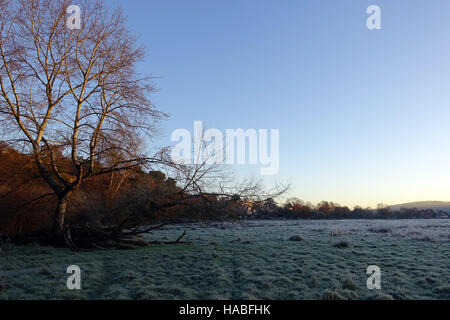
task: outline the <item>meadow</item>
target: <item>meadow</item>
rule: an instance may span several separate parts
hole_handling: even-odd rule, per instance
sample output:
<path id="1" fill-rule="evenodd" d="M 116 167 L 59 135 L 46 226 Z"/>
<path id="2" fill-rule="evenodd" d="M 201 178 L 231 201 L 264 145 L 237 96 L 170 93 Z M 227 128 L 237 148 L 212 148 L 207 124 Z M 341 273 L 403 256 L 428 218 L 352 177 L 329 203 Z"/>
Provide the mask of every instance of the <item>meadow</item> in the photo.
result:
<path id="1" fill-rule="evenodd" d="M 157 245 L 131 250 L 103 250 L 84 252 L 73 252 L 63 249 L 31 245 L 20 247 L 14 246 L 0 253 L 0 299 L 250 299 L 450 299 L 450 220 L 367 220 L 315 221 L 292 220 L 288 221 L 249 221 L 239 224 L 196 224 L 168 226 L 147 236 L 147 240 L 174 240 L 186 229 L 187 235 L 184 239 L 192 244 Z M 78 265 L 81 269 L 81 290 L 67 290 L 66 281 L 69 276 L 66 272 L 68 265 Z M 378 265 L 381 270 L 381 290 L 369 290 L 366 285 L 368 276 L 366 272 L 369 265 Z M 295 235 L 298 241 L 288 240 Z"/>

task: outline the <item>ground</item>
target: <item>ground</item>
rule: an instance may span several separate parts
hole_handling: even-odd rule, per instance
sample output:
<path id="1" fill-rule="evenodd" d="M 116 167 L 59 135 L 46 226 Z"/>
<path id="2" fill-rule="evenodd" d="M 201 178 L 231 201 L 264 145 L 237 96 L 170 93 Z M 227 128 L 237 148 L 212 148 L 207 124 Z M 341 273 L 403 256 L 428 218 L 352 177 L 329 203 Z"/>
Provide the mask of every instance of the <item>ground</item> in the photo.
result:
<path id="1" fill-rule="evenodd" d="M 147 237 L 153 240 L 174 240 L 186 229 L 189 235 L 184 239 L 191 241 L 192 245 L 154 245 L 143 249 L 99 251 L 73 253 L 67 250 L 31 245 L 23 247 L 12 247 L 7 251 L 0 254 L 0 299 L 450 299 L 450 220 L 407 220 L 385 221 L 350 220 L 344 221 L 253 221 L 229 228 L 221 224 L 212 226 L 198 225 L 177 225 L 160 230 Z M 66 281 L 69 276 L 66 272 L 68 265 L 78 265 L 81 269 L 81 290 L 71 291 L 67 289 Z M 381 290 L 368 290 L 366 283 L 368 276 L 366 272 L 369 265 L 378 265 L 381 269 Z M 288 241 L 293 236 L 302 236 L 296 241 Z M 335 247 L 340 242 L 349 246 Z"/>

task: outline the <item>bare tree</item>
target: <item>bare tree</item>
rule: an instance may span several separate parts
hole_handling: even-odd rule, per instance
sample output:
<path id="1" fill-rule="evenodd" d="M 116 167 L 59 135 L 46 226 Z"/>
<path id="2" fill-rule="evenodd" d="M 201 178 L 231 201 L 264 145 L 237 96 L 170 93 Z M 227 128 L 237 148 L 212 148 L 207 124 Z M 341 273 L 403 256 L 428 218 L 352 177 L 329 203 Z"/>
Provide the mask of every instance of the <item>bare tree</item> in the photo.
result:
<path id="1" fill-rule="evenodd" d="M 203 131 L 201 138 L 202 144 L 199 150 L 194 150 L 193 155 L 194 162 L 186 163 L 185 161 L 175 162 L 165 152 L 162 156 L 164 166 L 168 171 L 169 175 L 174 177 L 180 187 L 174 201 L 163 200 L 158 203 L 148 203 L 153 206 L 153 210 L 159 210 L 175 206 L 188 206 L 198 211 L 205 212 L 206 219 L 213 219 L 216 212 L 231 210 L 233 207 L 242 208 L 249 203 L 257 204 L 272 199 L 278 198 L 286 193 L 290 186 L 283 184 L 275 184 L 271 189 L 267 189 L 264 185 L 262 179 L 258 179 L 254 177 L 243 179 L 239 179 L 230 168 L 216 160 L 214 156 L 215 151 L 207 148 Z"/>
<path id="2" fill-rule="evenodd" d="M 66 237 L 66 241 L 70 243 L 64 221 L 68 201 L 73 193 L 84 181 L 93 177 L 139 166 L 157 160 L 148 157 L 141 146 L 141 140 L 144 134 L 152 134 L 158 121 L 166 116 L 156 109 L 148 98 L 152 90 L 150 78 L 139 74 L 136 65 L 144 56 L 144 51 L 126 28 L 124 17 L 119 10 L 111 11 L 99 1 L 85 1 L 81 17 L 81 29 L 70 30 L 66 25 L 68 0 L 18 0 L 0 2 L 0 116 L 3 134 L 7 136 L 9 141 L 21 146 L 31 154 L 42 177 L 57 196 L 58 202 L 54 220 L 56 233 Z"/>
<path id="3" fill-rule="evenodd" d="M 251 179 L 238 183 L 219 165 L 206 161 L 191 165 L 174 163 L 164 149 L 154 152 L 154 156 L 144 148 L 143 137 L 154 135 L 157 123 L 167 115 L 156 109 L 149 98 L 152 91 L 151 78 L 138 74 L 137 64 L 144 56 L 144 50 L 128 30 L 120 10 L 111 11 L 100 1 L 85 1 L 81 17 L 81 28 L 71 30 L 66 25 L 68 0 L 28 0 L 0 1 L 0 117 L 3 140 L 7 140 L 31 155 L 40 174 L 57 197 L 53 237 L 62 238 L 73 249 L 77 248 L 65 219 L 68 203 L 74 193 L 85 182 L 101 175 L 118 173 L 126 179 L 126 171 L 142 168 L 164 167 L 178 183 L 177 195 L 159 197 L 158 202 L 148 200 L 146 205 L 149 210 L 155 212 L 176 206 L 194 206 L 197 211 L 212 212 L 243 201 L 262 201 L 284 193 L 286 188 L 279 187 L 271 191 L 265 192 L 260 181 Z M 125 238 L 154 230 L 155 226 L 144 228 L 134 224 L 129 216 L 117 225 L 99 230 L 85 230 L 75 238 L 88 245 L 111 239 Z M 180 243 L 180 239 L 171 243 Z"/>

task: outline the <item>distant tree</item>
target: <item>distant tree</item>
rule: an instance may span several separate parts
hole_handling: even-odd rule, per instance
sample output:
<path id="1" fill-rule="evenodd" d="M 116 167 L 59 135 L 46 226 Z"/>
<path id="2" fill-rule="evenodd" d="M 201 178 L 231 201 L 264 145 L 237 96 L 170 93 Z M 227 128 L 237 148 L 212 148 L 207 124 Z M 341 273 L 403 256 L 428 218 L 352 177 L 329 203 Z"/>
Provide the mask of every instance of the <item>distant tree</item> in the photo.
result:
<path id="1" fill-rule="evenodd" d="M 334 211 L 336 206 L 333 202 L 321 201 L 317 206 L 317 208 L 318 212 L 327 218 L 331 218 L 330 217 Z"/>
<path id="2" fill-rule="evenodd" d="M 383 204 L 377 204 L 377 213 L 380 218 L 385 219 L 389 218 L 391 214 L 391 210 L 390 209 L 387 205 Z"/>
<path id="3" fill-rule="evenodd" d="M 278 206 L 273 198 L 269 197 L 271 198 L 267 198 L 264 202 L 264 206 L 265 210 L 269 211 L 271 210 L 275 210 L 279 207 Z"/>
<path id="4" fill-rule="evenodd" d="M 351 214 L 351 210 L 347 207 L 346 206 L 342 207 L 341 206 L 337 206 L 334 210 L 332 216 L 337 219 L 342 219 L 349 218 Z"/>
<path id="5" fill-rule="evenodd" d="M 304 206 L 304 202 L 297 198 L 293 197 L 288 199 L 287 200 L 284 205 L 284 209 L 288 211 L 288 216 L 293 216 L 297 218 L 299 218 L 301 214 L 302 208 Z"/>
<path id="6" fill-rule="evenodd" d="M 163 172 L 159 171 L 151 171 L 150 173 L 149 171 L 149 176 L 157 183 L 161 184 L 166 180 L 166 176 Z"/>

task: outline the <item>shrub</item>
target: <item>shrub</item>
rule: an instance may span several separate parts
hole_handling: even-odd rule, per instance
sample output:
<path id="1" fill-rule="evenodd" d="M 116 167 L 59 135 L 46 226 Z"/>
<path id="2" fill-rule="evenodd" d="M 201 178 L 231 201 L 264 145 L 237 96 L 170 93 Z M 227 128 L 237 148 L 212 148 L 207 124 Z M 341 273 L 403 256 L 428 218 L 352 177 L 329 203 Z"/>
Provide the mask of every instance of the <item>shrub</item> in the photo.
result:
<path id="1" fill-rule="evenodd" d="M 343 286 L 343 288 L 346 289 L 351 290 L 355 290 L 357 289 L 357 285 L 349 278 L 348 278 L 344 281 Z"/>
<path id="2" fill-rule="evenodd" d="M 381 233 L 385 234 L 386 233 L 390 233 L 391 231 L 391 229 L 390 228 L 380 227 L 377 227 L 368 229 L 370 232 L 377 233 Z"/>
<path id="3" fill-rule="evenodd" d="M 296 235 L 291 237 L 287 240 L 291 241 L 295 241 L 300 242 L 298 241 L 302 241 L 305 239 L 300 235 Z"/>
<path id="4" fill-rule="evenodd" d="M 345 241 L 341 241 L 336 243 L 332 246 L 334 247 L 339 248 L 349 248 L 350 246 L 351 245 L 347 242 Z"/>

